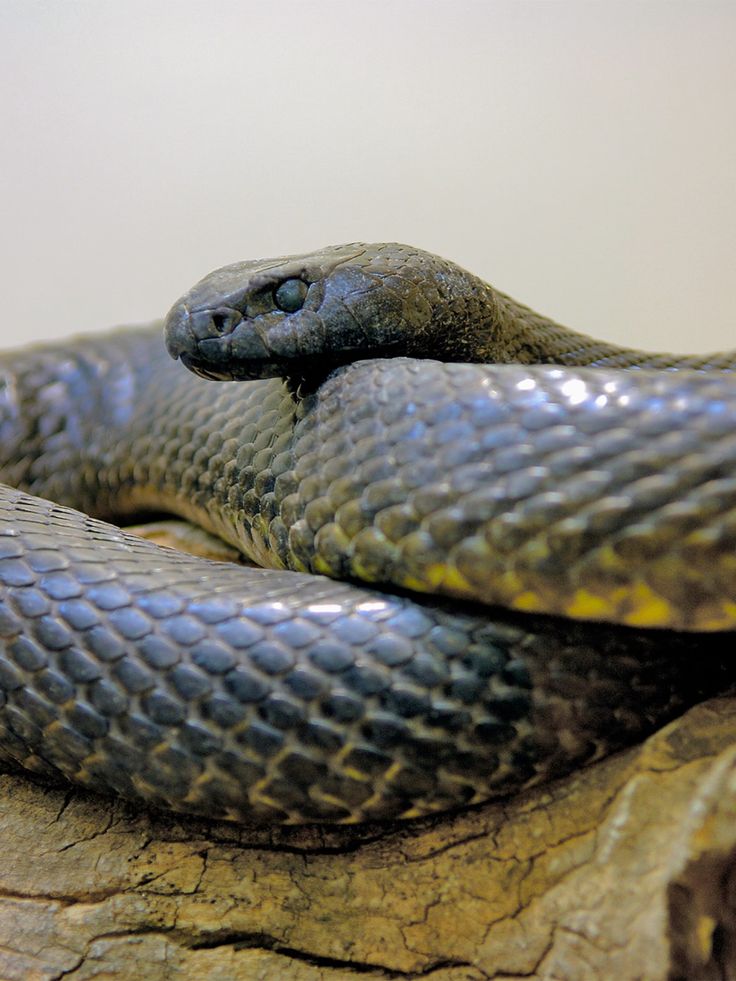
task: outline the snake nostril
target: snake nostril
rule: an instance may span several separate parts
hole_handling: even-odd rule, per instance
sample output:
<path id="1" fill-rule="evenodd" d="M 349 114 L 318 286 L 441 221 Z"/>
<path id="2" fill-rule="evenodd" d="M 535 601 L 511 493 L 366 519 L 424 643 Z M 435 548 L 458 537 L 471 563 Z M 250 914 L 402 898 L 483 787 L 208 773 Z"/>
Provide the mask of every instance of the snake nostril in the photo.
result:
<path id="1" fill-rule="evenodd" d="M 212 325 L 215 331 L 220 334 L 226 333 L 231 325 L 231 319 L 228 315 L 221 313 L 214 313 L 212 316 Z"/>
<path id="2" fill-rule="evenodd" d="M 225 307 L 215 308 L 208 308 L 199 310 L 192 313 L 190 318 L 191 332 L 195 342 L 198 342 L 231 334 L 235 329 L 242 319 L 242 315 L 236 311 Z"/>
<path id="3" fill-rule="evenodd" d="M 202 336 L 221 336 L 231 334 L 243 318 L 239 311 L 225 307 L 209 311 L 209 319 Z"/>

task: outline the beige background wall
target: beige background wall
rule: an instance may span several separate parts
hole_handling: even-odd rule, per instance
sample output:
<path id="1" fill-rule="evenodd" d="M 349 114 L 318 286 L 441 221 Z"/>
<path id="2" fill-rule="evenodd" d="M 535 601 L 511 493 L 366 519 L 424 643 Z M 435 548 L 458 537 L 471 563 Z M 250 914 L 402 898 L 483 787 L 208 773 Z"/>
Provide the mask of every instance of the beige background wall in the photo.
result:
<path id="1" fill-rule="evenodd" d="M 732 312 L 736 224 L 736 4 L 669 0 L 591 2 L 506 0 L 301 0 L 206 0 L 0 0 L 0 264 L 2 288 L 0 346 L 160 315 L 197 278 L 221 263 L 353 240 L 405 240 L 456 259 L 519 298 L 582 329 L 629 342 L 680 349 L 736 345 Z"/>

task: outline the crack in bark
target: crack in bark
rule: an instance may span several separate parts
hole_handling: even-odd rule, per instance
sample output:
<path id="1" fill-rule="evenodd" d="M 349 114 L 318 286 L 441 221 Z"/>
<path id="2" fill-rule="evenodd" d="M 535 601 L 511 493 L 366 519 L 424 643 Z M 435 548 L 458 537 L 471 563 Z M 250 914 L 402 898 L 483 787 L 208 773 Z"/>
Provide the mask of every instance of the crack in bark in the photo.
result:
<path id="1" fill-rule="evenodd" d="M 192 950 L 213 949 L 230 946 L 237 950 L 252 949 L 266 950 L 289 959 L 297 960 L 318 967 L 349 970 L 355 973 L 380 975 L 387 978 L 398 978 L 407 979 L 427 977 L 438 970 L 453 967 L 473 967 L 470 962 L 459 960 L 449 960 L 435 961 L 419 971 L 402 971 L 384 964 L 333 957 L 303 950 L 281 943 L 277 938 L 265 933 L 233 931 L 216 936 L 212 935 L 205 940 L 194 940 L 184 943 L 179 936 L 175 938 L 179 945 Z"/>
<path id="2" fill-rule="evenodd" d="M 102 890 L 95 892 L 79 892 L 71 894 L 58 893 L 60 894 L 38 892 L 34 893 L 24 893 L 0 889 L 0 901 L 6 899 L 13 902 L 43 902 L 56 904 L 62 907 L 69 907 L 83 903 L 100 903 L 122 894 L 125 890 L 115 888 L 106 891 Z"/>
<path id="3" fill-rule="evenodd" d="M 108 931 L 90 938 L 86 943 L 86 950 L 73 966 L 53 975 L 53 981 L 57 981 L 74 973 L 89 959 L 91 946 L 104 940 L 115 940 L 145 936 L 158 935 L 170 943 L 184 950 L 216 950 L 230 947 L 235 951 L 266 951 L 284 958 L 331 970 L 341 970 L 362 975 L 371 975 L 388 979 L 413 979 L 428 978 L 439 970 L 475 967 L 471 962 L 455 959 L 444 959 L 435 961 L 418 971 L 403 971 L 384 964 L 340 958 L 322 955 L 283 944 L 274 936 L 259 932 L 225 931 L 204 939 L 177 930 L 158 927 L 142 927 L 135 930 Z"/>
<path id="4" fill-rule="evenodd" d="M 67 808 L 75 798 L 76 793 L 74 788 L 69 788 L 65 794 L 59 810 L 51 824 L 59 822 Z"/>
<path id="5" fill-rule="evenodd" d="M 59 848 L 57 853 L 62 853 L 80 844 L 94 840 L 99 837 L 106 835 L 110 830 L 113 825 L 115 818 L 114 814 L 110 813 L 107 817 L 107 821 L 105 827 L 86 836 L 83 836 Z"/>
<path id="6" fill-rule="evenodd" d="M 496 843 L 495 837 L 490 830 L 486 829 L 480 832 L 468 834 L 462 837 L 443 844 L 420 855 L 413 856 L 402 848 L 397 849 L 408 864 L 418 864 L 436 859 L 440 856 L 479 840 L 489 838 L 492 846 Z M 488 859 L 500 862 L 506 861 L 489 854 Z"/>

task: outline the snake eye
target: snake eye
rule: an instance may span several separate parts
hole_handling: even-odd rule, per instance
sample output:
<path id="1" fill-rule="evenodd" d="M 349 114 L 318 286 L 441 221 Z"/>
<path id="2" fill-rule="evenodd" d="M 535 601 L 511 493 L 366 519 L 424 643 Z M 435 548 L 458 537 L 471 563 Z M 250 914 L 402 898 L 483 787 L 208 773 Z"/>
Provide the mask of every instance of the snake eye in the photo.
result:
<path id="1" fill-rule="evenodd" d="M 276 303 L 280 310 L 289 313 L 294 312 L 302 308 L 308 291 L 308 286 L 302 279 L 289 279 L 281 283 L 274 293 L 274 298 Z"/>

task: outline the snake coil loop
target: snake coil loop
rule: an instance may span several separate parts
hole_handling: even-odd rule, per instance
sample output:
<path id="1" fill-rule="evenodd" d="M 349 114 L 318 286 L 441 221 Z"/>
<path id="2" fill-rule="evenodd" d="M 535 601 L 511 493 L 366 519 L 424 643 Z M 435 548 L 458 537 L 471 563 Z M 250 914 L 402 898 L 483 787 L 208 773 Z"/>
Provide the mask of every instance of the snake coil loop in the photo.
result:
<path id="1" fill-rule="evenodd" d="M 205 378 L 193 377 L 166 356 L 159 324 L 3 355 L 0 362 L 0 493 L 0 763 L 181 811 L 244 821 L 354 821 L 416 816 L 488 799 L 555 776 L 640 737 L 686 706 L 729 685 L 736 603 L 736 407 L 731 354 L 697 357 L 651 355 L 607 345 L 547 321 L 453 264 L 407 246 L 350 244 L 302 256 L 242 263 L 213 272 L 178 302 L 165 321 L 168 353 Z M 103 522 L 162 510 L 190 518 L 268 568 L 256 571 L 163 550 Z"/>

